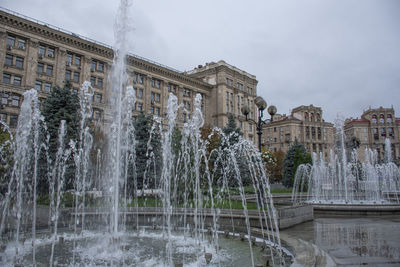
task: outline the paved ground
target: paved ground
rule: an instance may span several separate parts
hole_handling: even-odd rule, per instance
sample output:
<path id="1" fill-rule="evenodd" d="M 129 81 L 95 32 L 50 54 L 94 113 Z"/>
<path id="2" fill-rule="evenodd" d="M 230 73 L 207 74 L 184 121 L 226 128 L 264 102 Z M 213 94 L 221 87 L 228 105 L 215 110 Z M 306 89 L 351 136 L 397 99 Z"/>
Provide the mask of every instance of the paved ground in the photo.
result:
<path id="1" fill-rule="evenodd" d="M 282 232 L 291 236 L 314 244 L 328 253 L 338 266 L 358 266 L 362 265 L 375 266 L 400 266 L 400 215 L 390 215 L 392 216 L 368 217 L 361 218 L 349 217 L 317 217 L 314 221 L 303 223 L 294 227 L 287 229 Z"/>

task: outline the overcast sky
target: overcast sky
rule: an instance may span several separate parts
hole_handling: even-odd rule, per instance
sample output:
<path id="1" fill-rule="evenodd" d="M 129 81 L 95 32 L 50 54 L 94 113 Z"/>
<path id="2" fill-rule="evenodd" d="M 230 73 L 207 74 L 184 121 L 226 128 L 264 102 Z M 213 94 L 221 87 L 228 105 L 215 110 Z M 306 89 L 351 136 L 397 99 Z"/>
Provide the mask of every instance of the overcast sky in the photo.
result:
<path id="1" fill-rule="evenodd" d="M 258 94 L 264 97 L 268 104 L 276 105 L 279 113 L 289 113 L 294 107 L 311 104 L 322 107 L 325 121 L 333 122 L 338 112 L 344 117 L 359 117 L 366 108 L 383 106 L 396 108 L 396 116 L 400 118 L 400 0 L 298 0 L 289 1 L 251 0 L 245 1 L 225 0 L 134 0 L 130 10 L 134 30 L 131 36 L 130 52 L 182 71 L 189 70 L 201 64 L 222 59 L 231 64 L 256 76 L 258 81 Z M 79 0 L 60 1 L 50 0 L 2 0 L 0 6 L 110 45 L 114 44 L 113 27 L 119 1 Z"/>

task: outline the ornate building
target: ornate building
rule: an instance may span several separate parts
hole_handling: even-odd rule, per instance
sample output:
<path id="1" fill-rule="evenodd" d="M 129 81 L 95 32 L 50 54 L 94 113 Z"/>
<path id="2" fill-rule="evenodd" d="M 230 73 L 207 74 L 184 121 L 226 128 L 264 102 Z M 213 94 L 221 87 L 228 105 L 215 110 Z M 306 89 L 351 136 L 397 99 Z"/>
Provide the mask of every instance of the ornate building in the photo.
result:
<path id="1" fill-rule="evenodd" d="M 352 119 L 354 118 L 347 119 L 345 123 L 345 133 L 348 141 L 355 136 L 360 142 L 358 150 L 359 159 L 363 162 L 365 155 L 365 149 L 368 148 L 373 149 L 377 151 L 379 160 L 384 160 L 385 144 L 385 138 L 390 138 L 391 142 L 392 157 L 398 164 L 400 161 L 400 118 L 395 118 L 395 112 L 393 108 L 386 108 L 381 107 L 374 109 L 369 109 L 363 112 L 360 118 Z"/>
<path id="2" fill-rule="evenodd" d="M 263 128 L 263 142 L 264 146 L 273 151 L 281 150 L 286 152 L 289 147 L 297 140 L 298 143 L 303 144 L 308 152 L 322 153 L 323 156 L 326 160 L 329 156 L 329 152 L 334 143 L 334 128 L 332 123 L 325 122 L 322 118 L 322 108 L 310 105 L 308 106 L 301 106 L 294 108 L 289 116 L 278 114 L 274 116 L 273 120 L 266 124 Z"/>
<path id="3" fill-rule="evenodd" d="M 42 99 L 46 98 L 54 86 L 63 86 L 66 81 L 71 81 L 74 90 L 79 90 L 81 84 L 85 81 L 90 81 L 95 91 L 93 99 L 94 119 L 107 123 L 110 88 L 109 74 L 112 66 L 114 53 L 111 47 L 42 22 L 36 21 L 5 9 L 0 9 L 0 70 L 1 74 L 0 90 L 1 96 L 0 117 L 12 127 L 16 125 L 23 92 L 34 87 Z M 178 97 L 178 101 L 186 108 L 179 113 L 179 122 L 180 126 L 187 118 L 193 109 L 194 96 L 198 93 L 203 96 L 203 109 L 206 125 L 222 127 L 227 123 L 227 113 L 234 113 L 244 130 L 246 137 L 255 140 L 253 127 L 245 122 L 240 121 L 240 107 L 243 103 L 250 104 L 255 115 L 255 109 L 253 102 L 257 92 L 257 78 L 222 61 L 207 64 L 188 72 L 182 72 L 130 53 L 127 59 L 128 85 L 133 85 L 137 95 L 136 112 L 143 112 L 160 116 L 164 116 L 169 94 L 173 93 Z"/>

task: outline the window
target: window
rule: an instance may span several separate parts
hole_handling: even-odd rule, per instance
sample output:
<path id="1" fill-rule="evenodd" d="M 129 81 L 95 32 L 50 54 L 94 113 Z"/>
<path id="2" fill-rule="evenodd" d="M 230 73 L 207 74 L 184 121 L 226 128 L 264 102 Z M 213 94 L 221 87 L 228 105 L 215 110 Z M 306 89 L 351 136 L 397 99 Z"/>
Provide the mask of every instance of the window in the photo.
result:
<path id="1" fill-rule="evenodd" d="M 168 84 L 167 86 L 168 88 L 168 92 L 171 92 L 176 93 L 176 91 L 177 85 L 172 84 Z"/>
<path id="2" fill-rule="evenodd" d="M 154 102 L 160 102 L 160 94 L 152 92 L 151 95 L 151 101 Z"/>
<path id="3" fill-rule="evenodd" d="M 72 74 L 71 70 L 68 70 L 67 68 L 65 75 L 65 79 L 66 81 L 70 81 L 71 79 L 71 74 Z"/>
<path id="4" fill-rule="evenodd" d="M 98 71 L 101 71 L 101 73 L 104 69 L 104 63 L 100 62 L 98 62 L 98 67 L 97 65 L 98 69 L 97 67 Z"/>
<path id="5" fill-rule="evenodd" d="M 42 82 L 37 80 L 36 82 L 35 80 L 35 87 L 34 88 L 38 91 L 40 91 L 42 87 Z"/>
<path id="6" fill-rule="evenodd" d="M 374 115 L 372 117 L 372 123 L 376 124 L 377 122 L 377 117 L 378 116 Z"/>
<path id="7" fill-rule="evenodd" d="M 183 96 L 186 97 L 190 97 L 191 93 L 190 89 L 186 88 L 184 88 L 183 92 Z"/>
<path id="8" fill-rule="evenodd" d="M 379 122 L 382 123 L 384 123 L 384 115 L 382 114 L 380 114 Z"/>
<path id="9" fill-rule="evenodd" d="M 16 66 L 17 68 L 21 68 L 22 70 L 24 62 L 24 58 L 20 57 L 17 56 L 16 59 Z"/>
<path id="10" fill-rule="evenodd" d="M 37 72 L 39 73 L 43 73 L 44 71 L 44 64 L 40 62 L 38 62 L 37 67 Z"/>
<path id="11" fill-rule="evenodd" d="M 7 122 L 7 114 L 1 113 L 0 114 L 0 120 L 4 122 Z"/>
<path id="12" fill-rule="evenodd" d="M 13 64 L 13 56 L 9 54 L 6 54 L 6 56 L 5 65 L 12 66 Z"/>
<path id="13" fill-rule="evenodd" d="M 92 61 L 91 65 L 91 69 L 92 71 L 96 70 L 96 64 L 97 66 L 96 61 Z"/>
<path id="14" fill-rule="evenodd" d="M 226 85 L 231 86 L 233 86 L 233 80 L 228 78 L 226 78 Z"/>
<path id="15" fill-rule="evenodd" d="M 138 74 L 136 73 L 134 73 L 133 76 L 133 82 L 136 83 L 137 83 Z"/>
<path id="16" fill-rule="evenodd" d="M 101 112 L 99 110 L 95 110 L 93 116 L 95 120 L 99 121 L 101 118 Z"/>
<path id="17" fill-rule="evenodd" d="M 79 83 L 79 81 L 80 73 L 78 72 L 74 72 L 73 80 L 75 83 Z"/>
<path id="18" fill-rule="evenodd" d="M 66 65 L 69 66 L 72 64 L 72 60 L 73 56 L 71 53 L 67 53 Z"/>
<path id="19" fill-rule="evenodd" d="M 12 83 L 11 82 L 11 74 L 3 73 L 3 83 L 8 84 Z"/>
<path id="20" fill-rule="evenodd" d="M 77 66 L 80 66 L 81 64 L 81 57 L 76 55 L 75 56 L 74 64 Z"/>
<path id="21" fill-rule="evenodd" d="M 387 123 L 392 123 L 393 121 L 392 120 L 392 116 L 393 115 L 389 114 L 387 116 Z"/>
<path id="22" fill-rule="evenodd" d="M 47 75 L 52 76 L 53 74 L 53 66 L 51 65 L 47 65 L 46 72 Z"/>
<path id="23" fill-rule="evenodd" d="M 137 103 L 137 110 L 141 112 L 143 111 L 143 104 L 141 103 Z"/>
<path id="24" fill-rule="evenodd" d="M 54 58 L 55 49 L 53 48 L 48 48 L 47 55 L 48 57 L 53 58 Z"/>
<path id="25" fill-rule="evenodd" d="M 191 103 L 188 101 L 183 101 L 184 107 L 184 108 L 190 111 L 191 109 Z"/>
<path id="26" fill-rule="evenodd" d="M 11 105 L 17 107 L 19 106 L 20 100 L 20 96 L 14 95 L 12 97 Z"/>
<path id="27" fill-rule="evenodd" d="M 9 126 L 13 128 L 15 128 L 17 125 L 18 119 L 18 115 L 10 115 L 10 122 Z"/>
<path id="28" fill-rule="evenodd" d="M 136 94 L 137 98 L 141 99 L 142 97 L 143 99 L 143 89 L 139 88 L 138 90 L 137 88 Z"/>
<path id="29" fill-rule="evenodd" d="M 21 86 L 22 77 L 20 76 L 14 76 L 13 84 L 19 86 Z"/>
<path id="30" fill-rule="evenodd" d="M 7 41 L 7 46 L 12 47 L 10 48 L 14 47 L 15 43 L 15 37 L 11 36 L 8 36 Z"/>
<path id="31" fill-rule="evenodd" d="M 44 56 L 45 54 L 46 47 L 42 45 L 40 45 L 39 48 L 39 55 Z"/>
<path id="32" fill-rule="evenodd" d="M 138 76 L 139 80 L 139 83 L 142 84 L 143 84 L 144 78 L 143 80 L 143 75 L 139 74 Z"/>
<path id="33" fill-rule="evenodd" d="M 1 98 L 2 96 L 1 100 L 1 104 L 3 105 L 7 105 L 8 103 L 9 94 L 7 93 L 1 93 Z"/>
<path id="34" fill-rule="evenodd" d="M 100 103 L 102 102 L 102 94 L 95 94 L 95 102 Z"/>
<path id="35" fill-rule="evenodd" d="M 238 82 L 237 83 L 237 87 L 239 90 L 243 90 L 243 84 Z"/>
<path id="36" fill-rule="evenodd" d="M 251 133 L 252 131 L 252 124 L 250 122 L 248 125 L 248 129 Z"/>
<path id="37" fill-rule="evenodd" d="M 52 88 L 51 84 L 46 82 L 45 84 L 44 82 L 44 91 L 48 93 L 52 92 L 51 91 L 51 86 Z"/>
<path id="38" fill-rule="evenodd" d="M 17 48 L 23 50 L 25 50 L 25 47 L 26 41 L 21 39 L 18 39 L 18 41 Z"/>
<path id="39" fill-rule="evenodd" d="M 92 76 L 90 78 L 91 86 L 95 87 L 96 85 L 96 77 Z"/>
<path id="40" fill-rule="evenodd" d="M 160 107 L 155 107 L 155 115 L 159 116 L 160 114 Z"/>
<path id="41" fill-rule="evenodd" d="M 102 89 L 103 87 L 103 79 L 101 78 L 97 78 L 97 87 Z"/>

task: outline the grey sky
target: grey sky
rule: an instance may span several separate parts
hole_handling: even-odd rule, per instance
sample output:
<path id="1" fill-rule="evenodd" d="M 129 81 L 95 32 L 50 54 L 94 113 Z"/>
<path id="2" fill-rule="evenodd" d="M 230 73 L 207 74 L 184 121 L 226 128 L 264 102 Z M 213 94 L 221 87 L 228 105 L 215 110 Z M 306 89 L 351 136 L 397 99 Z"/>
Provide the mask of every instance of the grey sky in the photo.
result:
<path id="1" fill-rule="evenodd" d="M 394 106 L 398 118 L 400 114 L 400 0 L 297 0 L 289 1 L 251 0 L 247 1 L 209 0 L 196 1 L 180 0 L 135 0 L 131 9 L 132 23 L 135 28 L 132 37 L 131 52 L 180 70 L 189 70 L 200 64 L 221 59 L 256 76 L 259 82 L 258 93 L 266 99 L 267 103 L 276 105 L 279 113 L 287 113 L 296 106 L 313 104 L 322 107 L 325 121 L 333 122 L 338 112 L 347 117 L 359 117 L 364 109 L 381 106 L 388 107 Z M 114 41 L 113 30 L 114 21 L 119 1 L 72 0 L 66 1 L 34 0 L 3 0 L 1 6 L 96 40 L 112 45 Z"/>

